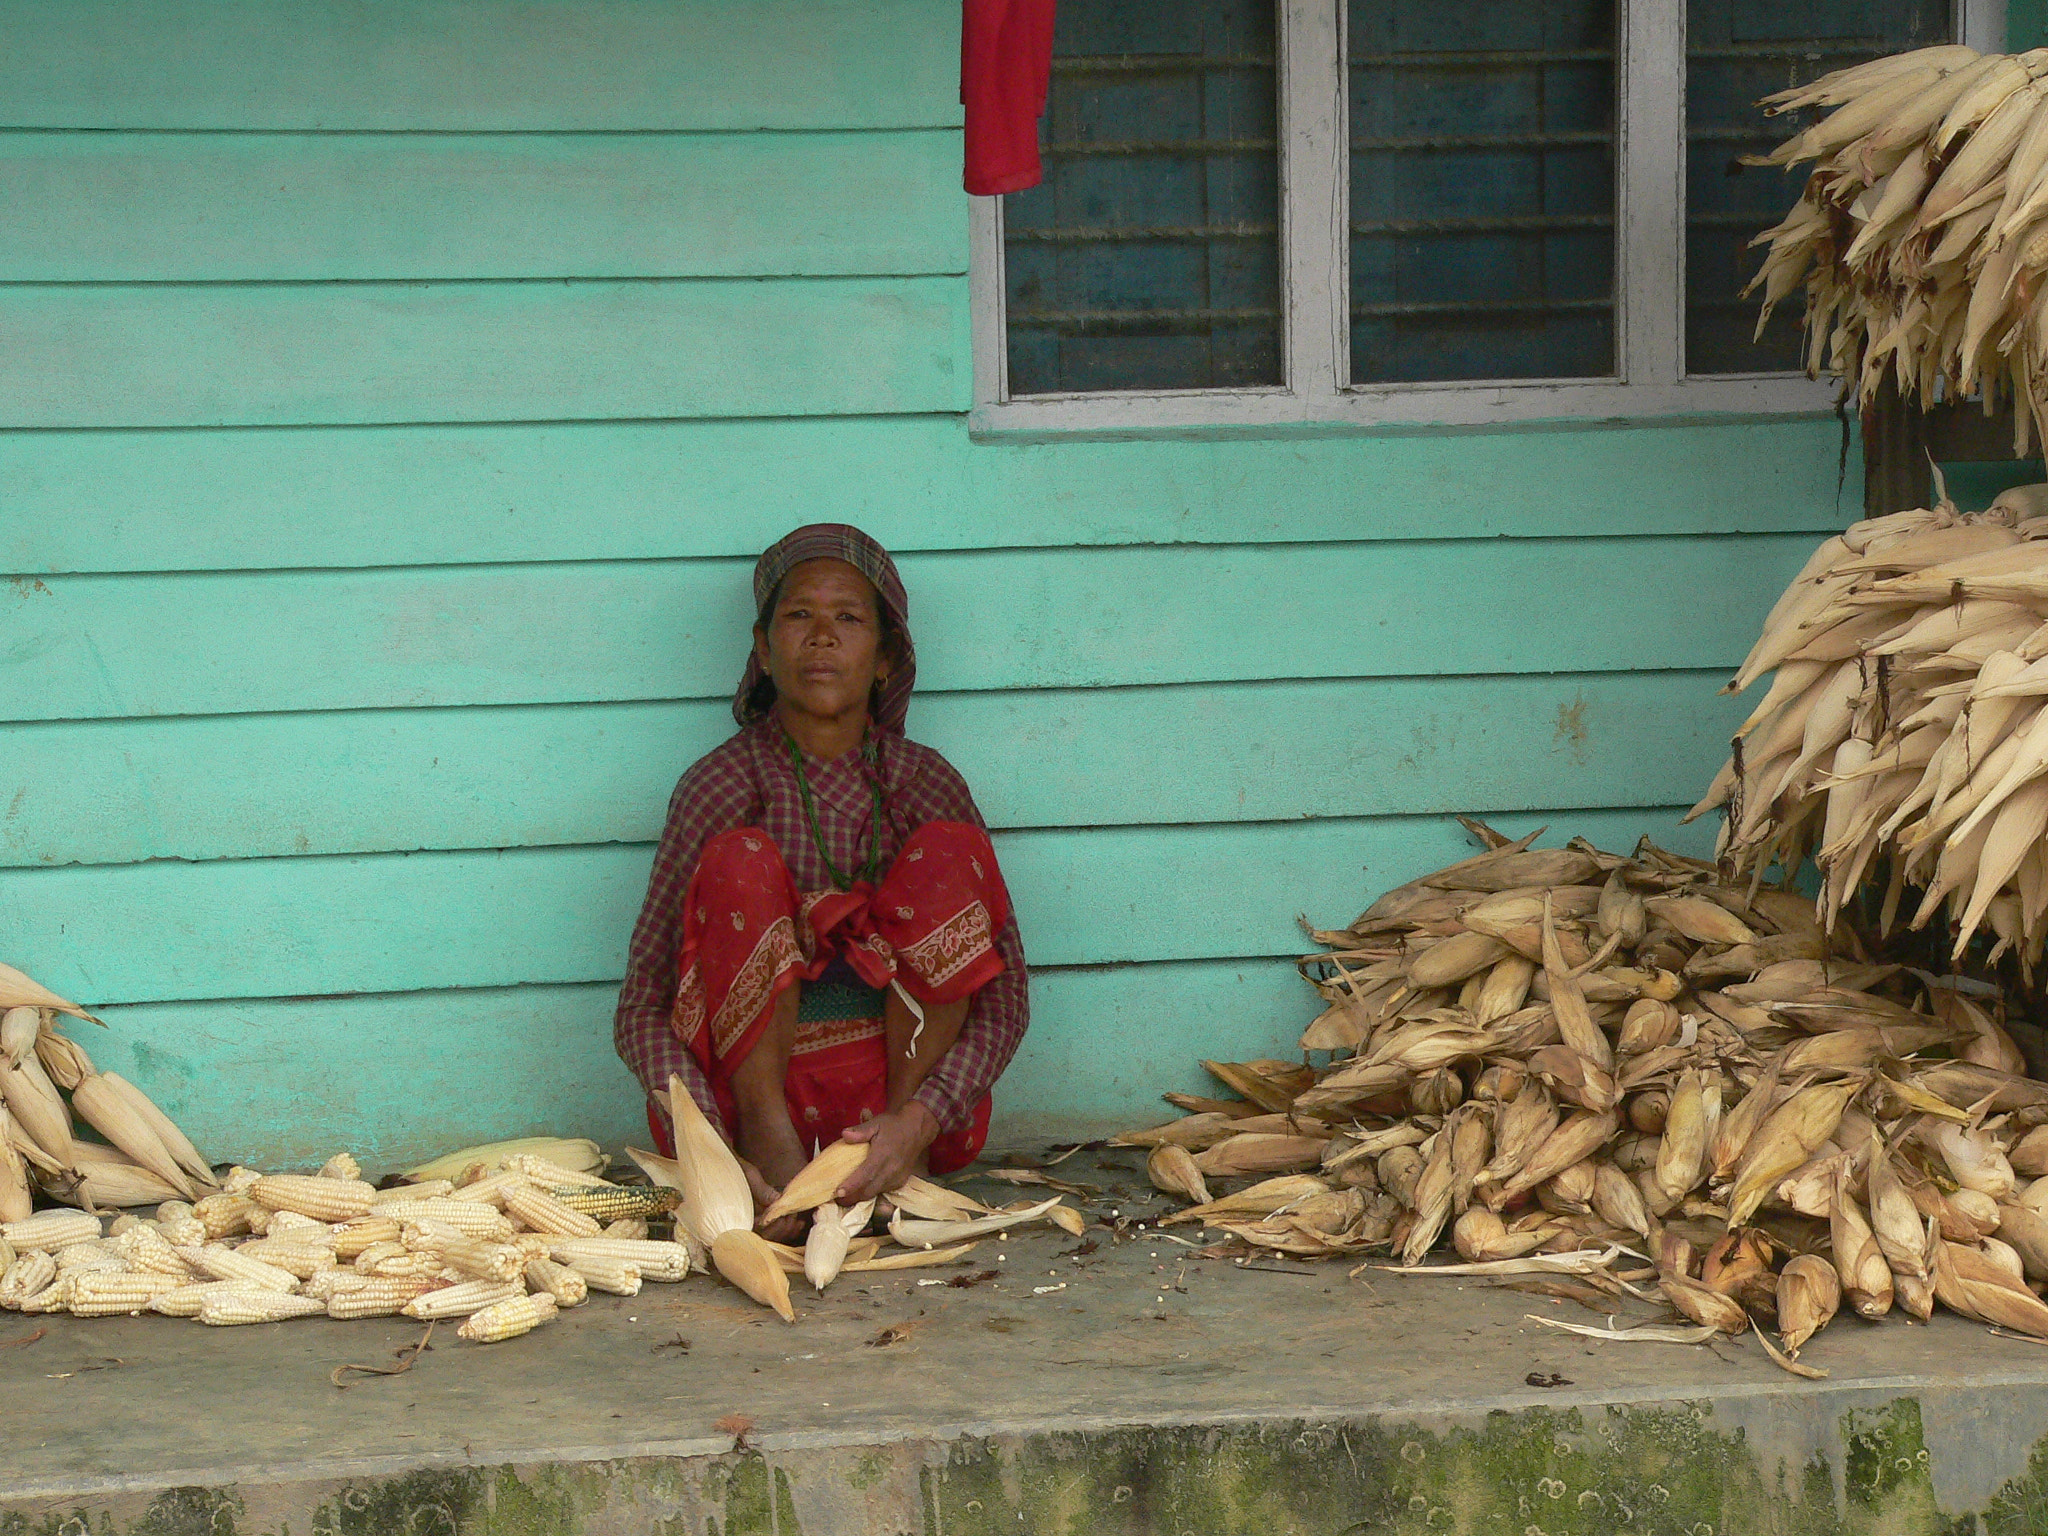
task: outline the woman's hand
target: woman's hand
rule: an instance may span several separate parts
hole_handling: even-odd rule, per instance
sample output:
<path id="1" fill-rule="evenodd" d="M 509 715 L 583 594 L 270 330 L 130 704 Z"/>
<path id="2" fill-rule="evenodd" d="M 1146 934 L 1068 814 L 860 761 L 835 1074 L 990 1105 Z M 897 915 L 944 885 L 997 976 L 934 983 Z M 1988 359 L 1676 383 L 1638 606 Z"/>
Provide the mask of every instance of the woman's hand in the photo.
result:
<path id="1" fill-rule="evenodd" d="M 835 1198 L 842 1208 L 890 1192 L 918 1171 L 918 1163 L 941 1128 L 925 1105 L 913 1099 L 902 1108 L 876 1117 L 842 1131 L 842 1141 L 868 1143 L 868 1158 L 838 1190 Z"/>
<path id="2" fill-rule="evenodd" d="M 779 1196 L 781 1192 L 768 1182 L 751 1161 L 739 1159 L 746 1175 L 757 1213 L 768 1209 Z M 805 1223 L 800 1215 L 780 1216 L 774 1223 L 764 1227 L 756 1225 L 760 1235 L 770 1241 L 787 1243 L 800 1240 L 803 1236 Z"/>

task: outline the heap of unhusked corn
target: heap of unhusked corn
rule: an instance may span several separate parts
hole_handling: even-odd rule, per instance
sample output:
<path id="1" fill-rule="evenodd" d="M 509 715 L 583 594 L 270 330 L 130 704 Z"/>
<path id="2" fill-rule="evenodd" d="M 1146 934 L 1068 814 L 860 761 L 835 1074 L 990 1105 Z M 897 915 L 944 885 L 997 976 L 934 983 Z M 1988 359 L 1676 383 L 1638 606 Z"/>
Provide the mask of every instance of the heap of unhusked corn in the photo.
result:
<path id="1" fill-rule="evenodd" d="M 1469 822 L 1488 850 L 1387 893 L 1345 929 L 1313 932 L 1326 951 L 1301 963 L 1328 1006 L 1300 1039 L 1304 1051 L 1334 1053 L 1324 1068 L 1280 1060 L 1203 1063 L 1235 1097 L 1166 1096 L 1188 1115 L 1118 1139 L 1148 1149 L 1152 1182 L 1188 1205 L 1168 1222 L 1201 1221 L 1245 1246 L 1310 1258 L 1390 1252 L 1411 1267 L 1445 1243 L 1482 1273 L 1572 1275 L 1545 1283 L 1611 1307 L 1639 1280 L 1693 1322 L 1731 1333 L 1773 1322 L 1791 1351 L 1827 1322 L 1840 1292 L 1866 1317 L 1897 1307 L 1924 1319 L 1934 1304 L 2048 1339 L 2048 1177 L 2048 1084 L 2032 1081 L 1985 988 L 1869 962 L 1848 932 L 1831 941 L 1803 896 L 1730 885 L 1711 866 L 1643 844 L 1628 858 L 1583 843 L 1540 851 Z M 1655 1261 L 1633 1275 L 1614 1271 L 1625 1249 Z"/>
<path id="2" fill-rule="evenodd" d="M 194 1199 L 218 1187 L 207 1161 L 164 1112 L 139 1089 L 116 1074 L 98 1072 L 82 1048 L 55 1028 L 57 1015 L 91 1016 L 11 967 L 0 965 L 0 1222 L 27 1216 L 38 1188 L 51 1199 L 92 1209 Z M 106 1140 L 96 1141 L 75 1135 L 73 1115 Z"/>
<path id="3" fill-rule="evenodd" d="M 1879 927 L 1889 932 L 1911 887 L 1918 897 L 1903 909 L 1918 929 L 1946 906 L 1955 924 L 1957 957 L 1983 926 L 1996 936 L 1992 959 L 2011 949 L 2030 973 L 2048 937 L 2048 484 L 2006 491 L 1983 514 L 1960 514 L 1948 503 L 1858 523 L 1820 546 L 1771 611 L 1755 646 L 1728 688 L 1736 692 L 1771 674 L 1771 686 L 1736 734 L 1730 759 L 1692 816 L 1726 805 L 1719 853 L 1734 876 L 1756 879 L 1773 866 L 1791 873 L 1811 854 L 1823 875 L 1818 909 L 1825 925 L 1866 882 L 1885 888 Z"/>
<path id="4" fill-rule="evenodd" d="M 1887 374 L 1923 406 L 1982 393 L 1988 412 L 2002 397 L 2015 399 L 2016 456 L 2025 456 L 2031 426 L 2048 416 L 2048 176 L 2048 49 L 2001 56 L 1950 44 L 1878 59 L 1764 98 L 1770 113 L 1829 106 L 1835 109 L 1754 163 L 1787 167 L 1816 161 L 1798 203 L 1781 223 L 1756 238 L 1771 249 L 1746 293 L 1763 290 L 1758 335 L 1774 307 L 1804 285 L 1808 370 L 1836 372 L 1869 399 Z"/>

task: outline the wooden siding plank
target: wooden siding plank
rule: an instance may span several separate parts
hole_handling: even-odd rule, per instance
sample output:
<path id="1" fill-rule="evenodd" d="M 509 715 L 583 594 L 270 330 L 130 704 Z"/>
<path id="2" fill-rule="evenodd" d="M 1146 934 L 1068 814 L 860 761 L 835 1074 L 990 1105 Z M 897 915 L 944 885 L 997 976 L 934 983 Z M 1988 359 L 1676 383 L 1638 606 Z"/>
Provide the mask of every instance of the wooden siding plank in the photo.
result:
<path id="1" fill-rule="evenodd" d="M 893 279 L 40 286 L 0 287 L 0 427 L 212 426 L 820 414 L 952 410 L 966 404 L 964 279 Z"/>
<path id="2" fill-rule="evenodd" d="M 856 522 L 893 549 L 1803 532 L 1833 532 L 1861 508 L 1857 482 L 1837 494 L 1835 424 L 1809 421 L 1614 427 L 1556 432 L 972 443 L 957 416 L 159 432 L 0 432 L 0 570 L 31 573 L 259 569 L 753 555 L 793 526 L 816 519 Z"/>
<path id="3" fill-rule="evenodd" d="M 529 1134 L 586 1135 L 609 1147 L 647 1144 L 640 1090 L 611 1048 L 615 986 L 603 983 L 364 996 L 127 1005 L 106 1010 L 107 1032 L 86 1031 L 96 1065 L 128 1077 L 154 1096 L 211 1158 L 263 1166 L 311 1165 L 346 1147 L 374 1172 L 401 1166 L 480 1140 Z M 996 1137 L 1092 1131 L 1154 1123 L 1175 1113 L 1156 1097 L 1162 1090 L 1214 1091 L 1194 1058 L 1199 1053 L 1238 1059 L 1289 1054 L 1314 1007 L 1311 993 L 1284 959 L 1032 972 L 1033 1027 L 996 1091 Z M 478 1041 L 489 1040 L 493 1070 L 476 1072 Z"/>
<path id="4" fill-rule="evenodd" d="M 410 0 L 400 7 L 367 0 L 248 0 L 225 10 L 214 0 L 5 0 L 0 18 L 0 125 L 47 128 L 414 130 L 783 129 L 947 126 L 957 124 L 958 6 L 938 0 L 754 0 L 739 8 L 718 0 Z"/>
<path id="5" fill-rule="evenodd" d="M 967 257 L 956 134 L 930 130 L 892 133 L 479 135 L 0 133 L 0 277 L 10 282 L 92 282 L 820 276 L 965 273 Z"/>
<path id="6" fill-rule="evenodd" d="M 1733 667 L 1750 647 L 1758 621 L 1812 548 L 1808 536 L 1758 537 L 1044 550 L 918 555 L 902 561 L 920 648 L 920 686 L 940 692 L 1300 678 Z M 749 562 L 725 560 L 238 574 L 16 578 L 0 619 L 0 721 L 318 709 L 730 697 L 750 628 Z"/>
<path id="7" fill-rule="evenodd" d="M 1219 822 L 1459 811 L 1470 805 L 1516 807 L 1677 801 L 1696 795 L 1708 781 L 1749 701 L 1717 697 L 1718 671 L 1211 685 L 1169 688 L 938 695 L 917 704 L 916 737 L 941 749 L 967 777 L 990 824 L 1003 828 Z M 733 729 L 723 702 L 409 710 L 65 723 L 16 730 L 9 747 L 18 772 L 0 829 L 0 864 L 24 866 L 652 841 L 658 834 L 676 773 Z"/>
<path id="8" fill-rule="evenodd" d="M 616 980 L 652 854 L 643 844 L 590 847 L 13 870 L 0 876 L 0 931 L 8 935 L 11 961 L 81 1004 L 300 995 Z M 1297 953 L 1296 912 L 1324 923 L 1348 921 L 1377 891 L 1458 856 L 1465 835 L 1446 817 L 1393 817 L 1355 820 L 1012 832 L 997 839 L 1032 963 L 1051 966 Z M 1670 809 L 1568 811 L 1552 817 L 1559 829 L 1626 846 L 1639 831 L 1655 831 L 1688 852 L 1708 849 L 1714 833 L 1704 822 L 1680 830 Z"/>

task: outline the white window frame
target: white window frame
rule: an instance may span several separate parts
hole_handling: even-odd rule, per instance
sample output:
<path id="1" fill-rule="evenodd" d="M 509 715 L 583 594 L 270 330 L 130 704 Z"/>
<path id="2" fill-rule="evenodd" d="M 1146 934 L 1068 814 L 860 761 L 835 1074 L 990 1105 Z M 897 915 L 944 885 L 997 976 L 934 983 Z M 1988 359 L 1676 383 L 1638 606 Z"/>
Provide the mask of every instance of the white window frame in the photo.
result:
<path id="1" fill-rule="evenodd" d="M 1348 97 L 1343 45 L 1344 0 L 1277 0 L 1283 385 L 1204 390 L 1091 392 L 1009 397 L 1001 197 L 970 198 L 970 291 L 975 399 L 969 426 L 980 433 L 1125 433 L 1196 428 L 1264 428 L 1324 424 L 1359 427 L 1471 426 L 1544 420 L 1816 415 L 1833 412 L 1835 385 L 1791 373 L 1685 376 L 1681 369 L 1685 283 L 1685 0 L 1621 0 L 1618 43 L 1620 80 L 1615 307 L 1616 377 L 1353 386 L 1349 380 Z M 2005 0 L 1958 0 L 1961 40 L 1985 52 L 2005 46 Z"/>

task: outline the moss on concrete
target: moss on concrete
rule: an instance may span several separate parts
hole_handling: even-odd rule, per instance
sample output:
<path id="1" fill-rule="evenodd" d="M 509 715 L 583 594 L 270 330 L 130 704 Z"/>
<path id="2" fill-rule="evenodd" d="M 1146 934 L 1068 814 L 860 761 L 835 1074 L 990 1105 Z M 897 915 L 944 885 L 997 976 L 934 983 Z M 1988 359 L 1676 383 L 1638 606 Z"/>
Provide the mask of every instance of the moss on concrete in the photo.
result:
<path id="1" fill-rule="evenodd" d="M 1151 1426 L 767 1455 L 754 1451 L 682 1461 L 647 1459 L 433 1470 L 309 1487 L 180 1488 L 66 1509 L 0 1510 L 0 1536 L 577 1536 L 597 1530 L 640 1529 L 673 1536 L 789 1536 L 845 1530 L 955 1536 L 1200 1536 L 1236 1530 L 1315 1536 L 2035 1536 L 2048 1527 L 2048 1440 L 2031 1447 L 2024 1467 L 1979 1511 L 1940 1509 L 1917 1402 L 1904 1398 L 1842 1414 L 1818 1453 L 1789 1458 L 1698 1404 L 1501 1413 L 1444 1428 L 1375 1420 L 1218 1426 Z"/>

